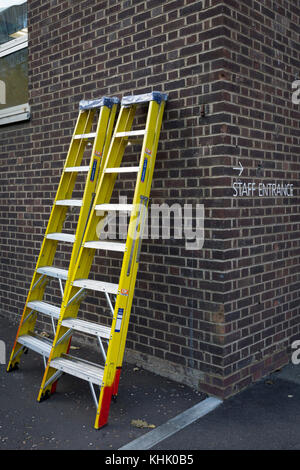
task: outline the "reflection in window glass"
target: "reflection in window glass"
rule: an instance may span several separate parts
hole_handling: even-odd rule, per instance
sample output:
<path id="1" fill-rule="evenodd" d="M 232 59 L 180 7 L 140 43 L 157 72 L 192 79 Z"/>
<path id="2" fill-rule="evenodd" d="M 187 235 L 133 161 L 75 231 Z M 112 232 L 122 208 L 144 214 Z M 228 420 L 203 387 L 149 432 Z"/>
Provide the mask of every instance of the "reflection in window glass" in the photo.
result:
<path id="1" fill-rule="evenodd" d="M 27 17 L 27 0 L 0 0 L 0 125 L 30 119 L 30 108 L 28 104 L 28 40 Z"/>
<path id="2" fill-rule="evenodd" d="M 23 0 L 0 0 L 0 44 L 3 44 L 7 42 L 17 38 L 27 33 L 27 2 Z"/>
<path id="3" fill-rule="evenodd" d="M 0 110 L 14 106 L 20 105 L 28 102 L 28 49 L 25 48 L 3 57 L 0 57 L 0 77 L 6 86 L 6 104 L 0 104 Z"/>

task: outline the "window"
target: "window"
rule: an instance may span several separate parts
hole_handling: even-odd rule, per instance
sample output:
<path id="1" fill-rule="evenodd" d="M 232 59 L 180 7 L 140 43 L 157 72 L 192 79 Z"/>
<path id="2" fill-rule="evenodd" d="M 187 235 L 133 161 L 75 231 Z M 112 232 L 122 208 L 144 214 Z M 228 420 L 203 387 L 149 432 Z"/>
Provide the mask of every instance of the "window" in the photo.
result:
<path id="1" fill-rule="evenodd" d="M 27 1 L 23 0 L 0 0 L 0 125 L 30 119 L 30 109 L 28 103 L 28 41 L 27 18 Z"/>

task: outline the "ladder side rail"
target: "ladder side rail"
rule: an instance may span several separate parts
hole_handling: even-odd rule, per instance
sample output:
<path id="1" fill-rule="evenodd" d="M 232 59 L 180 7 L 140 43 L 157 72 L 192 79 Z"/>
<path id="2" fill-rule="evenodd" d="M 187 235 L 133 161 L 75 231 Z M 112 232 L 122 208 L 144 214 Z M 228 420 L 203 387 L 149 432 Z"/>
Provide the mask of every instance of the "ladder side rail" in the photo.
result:
<path id="1" fill-rule="evenodd" d="M 149 172 L 147 176 L 146 183 L 143 193 L 146 198 L 145 212 L 147 213 L 151 188 L 159 140 L 162 122 L 165 106 L 165 101 L 162 101 L 157 112 L 156 126 L 154 133 L 152 146 L 150 147 L 152 152 L 153 158 L 150 158 L 149 167 Z M 134 292 L 135 284 L 139 263 L 139 258 L 145 225 L 141 220 L 142 226 L 140 231 L 136 249 L 135 263 L 134 263 L 132 268 L 134 271 L 129 289 L 129 295 L 127 309 L 131 309 Z M 122 333 L 117 363 L 118 376 L 115 381 L 114 386 L 113 395 L 116 396 L 117 394 L 119 378 L 124 355 L 128 325 L 124 330 L 125 334 Z M 145 156 L 145 148 L 149 148 L 147 143 L 145 143 L 144 154 Z M 124 287 L 120 282 L 119 291 Z M 129 321 L 129 316 L 126 317 L 127 326 Z"/>
<path id="2" fill-rule="evenodd" d="M 150 101 L 146 127 L 147 131 L 144 140 L 141 155 L 141 163 L 136 185 L 133 203 L 135 208 L 130 219 L 126 246 L 127 250 L 124 255 L 121 272 L 117 300 L 115 306 L 114 316 L 112 326 L 112 333 L 107 352 L 107 357 L 95 423 L 96 430 L 107 423 L 111 398 L 117 391 L 127 334 L 131 308 L 138 267 L 136 261 L 139 239 L 142 235 L 143 227 L 140 227 L 140 217 L 141 213 L 140 206 L 141 197 L 149 198 L 152 177 L 156 155 L 158 136 L 155 140 L 155 134 L 159 120 L 161 125 L 162 113 L 164 109 L 164 102 L 160 105 L 154 101 Z M 131 262 L 130 272 L 128 272 L 128 266 Z M 147 166 L 144 173 L 145 161 Z M 152 156 L 149 157 L 149 149 Z"/>

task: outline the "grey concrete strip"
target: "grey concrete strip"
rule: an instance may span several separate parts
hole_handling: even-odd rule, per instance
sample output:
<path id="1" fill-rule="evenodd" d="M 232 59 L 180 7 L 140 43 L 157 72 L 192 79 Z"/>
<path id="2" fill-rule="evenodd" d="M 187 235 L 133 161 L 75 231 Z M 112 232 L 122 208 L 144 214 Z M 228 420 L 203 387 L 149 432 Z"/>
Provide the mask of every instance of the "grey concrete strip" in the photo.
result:
<path id="1" fill-rule="evenodd" d="M 272 374 L 272 378 L 277 378 L 291 382 L 293 382 L 299 385 L 300 385 L 300 366 L 298 365 L 289 364 L 283 368 L 279 371 Z"/>
<path id="2" fill-rule="evenodd" d="M 212 411 L 222 403 L 222 400 L 213 397 L 209 397 L 173 418 L 157 428 L 130 442 L 118 450 L 145 450 L 150 449 L 158 443 L 174 434 L 200 418 Z"/>

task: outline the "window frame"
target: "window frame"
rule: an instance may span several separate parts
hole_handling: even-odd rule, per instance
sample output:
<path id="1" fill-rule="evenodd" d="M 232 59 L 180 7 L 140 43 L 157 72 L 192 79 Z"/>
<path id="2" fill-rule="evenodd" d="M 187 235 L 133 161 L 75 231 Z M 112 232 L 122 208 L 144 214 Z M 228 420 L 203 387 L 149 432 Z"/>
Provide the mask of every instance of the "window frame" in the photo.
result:
<path id="1" fill-rule="evenodd" d="M 25 103 L 17 106 L 10 107 L 0 110 L 0 126 L 2 125 L 28 120 L 30 119 L 30 108 L 29 103 Z M 0 45 L 0 59 L 5 56 L 9 55 L 22 49 L 28 48 L 28 33 L 23 36 L 12 40 Z"/>

